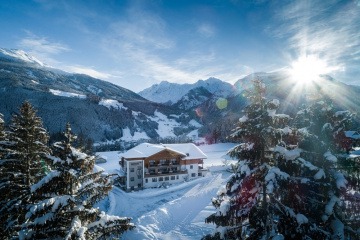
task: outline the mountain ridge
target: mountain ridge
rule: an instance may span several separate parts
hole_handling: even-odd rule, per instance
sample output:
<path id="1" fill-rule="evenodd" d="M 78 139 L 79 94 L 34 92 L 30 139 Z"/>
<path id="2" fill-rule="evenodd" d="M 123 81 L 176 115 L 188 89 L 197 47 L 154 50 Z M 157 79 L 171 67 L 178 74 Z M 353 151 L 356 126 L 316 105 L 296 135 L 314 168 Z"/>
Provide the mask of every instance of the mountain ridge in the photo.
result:
<path id="1" fill-rule="evenodd" d="M 208 91 L 216 96 L 227 97 L 231 95 L 235 94 L 235 90 L 234 90 L 232 85 L 217 78 L 212 77 L 205 80 L 198 80 L 197 82 L 190 84 L 191 83 L 180 84 L 176 83 L 172 83 L 165 81 L 160 82 L 159 84 L 155 84 L 150 87 L 138 92 L 138 94 L 147 99 L 151 101 L 162 103 L 170 105 L 176 104 L 177 102 L 191 90 L 196 88 L 203 87 Z M 158 94 L 161 93 L 161 95 Z"/>
<path id="2" fill-rule="evenodd" d="M 12 114 L 16 113 L 23 101 L 29 100 L 38 111 L 39 116 L 43 119 L 44 125 L 52 135 L 63 131 L 66 123 L 70 122 L 75 132 L 81 133 L 98 142 L 115 141 L 133 141 L 172 137 L 176 137 L 196 129 L 189 122 L 195 120 L 171 107 L 145 99 L 133 91 L 111 83 L 82 74 L 63 73 L 59 71 L 54 71 L 38 63 L 22 51 L 13 51 L 12 54 L 0 54 L 0 112 L 4 114 L 6 122 L 10 121 Z M 165 121 L 168 125 L 166 132 L 164 125 Z"/>
<path id="3" fill-rule="evenodd" d="M 164 97 L 161 102 L 151 101 L 130 90 L 114 84 L 82 74 L 75 74 L 49 69 L 46 65 L 42 66 L 23 52 L 13 52 L 13 54 L 19 53 L 21 57 L 0 54 L 0 110 L 7 122 L 11 120 L 11 115 L 16 112 L 24 100 L 29 100 L 38 111 L 51 135 L 63 131 L 66 123 L 70 121 L 75 132 L 83 134 L 99 143 L 108 142 L 164 141 L 165 138 L 180 141 L 189 141 L 189 136 L 208 136 L 220 131 L 223 139 L 230 134 L 237 120 L 243 115 L 242 111 L 248 102 L 246 97 L 247 91 L 252 88 L 252 80 L 259 77 L 267 86 L 267 99 L 277 98 L 281 102 L 279 112 L 295 114 L 301 105 L 308 102 L 309 92 L 304 90 L 299 83 L 292 81 L 286 72 L 254 73 L 240 79 L 233 85 L 214 78 L 200 80 L 193 84 L 177 84 L 166 82 L 155 84 L 152 90 L 157 89 L 156 94 L 159 98 Z M 350 110 L 354 112 L 360 112 L 360 86 L 354 86 L 339 82 L 328 76 L 322 76 L 318 83 L 314 82 L 314 88 L 310 91 L 315 95 L 321 93 L 334 100 L 337 107 Z M 169 98 L 174 91 L 181 92 L 174 98 Z M 165 92 L 161 92 L 161 85 L 166 87 Z"/>

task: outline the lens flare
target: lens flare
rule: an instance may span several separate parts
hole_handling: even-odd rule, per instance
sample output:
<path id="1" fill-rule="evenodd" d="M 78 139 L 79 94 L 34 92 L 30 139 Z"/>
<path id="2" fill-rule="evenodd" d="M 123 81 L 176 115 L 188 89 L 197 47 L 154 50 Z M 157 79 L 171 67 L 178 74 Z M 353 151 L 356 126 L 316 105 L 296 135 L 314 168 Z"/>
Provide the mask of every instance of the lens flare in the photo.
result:
<path id="1" fill-rule="evenodd" d="M 217 98 L 216 105 L 218 108 L 219 109 L 221 110 L 226 108 L 228 104 L 228 103 L 227 99 L 223 98 L 219 98 L 218 100 Z"/>
<path id="2" fill-rule="evenodd" d="M 289 72 L 293 80 L 297 81 L 297 83 L 303 83 L 305 84 L 310 83 L 317 80 L 318 79 L 320 75 L 329 73 L 331 70 L 327 65 L 327 63 L 323 60 L 314 55 L 305 55 L 307 56 L 302 56 L 295 61 L 291 63 L 291 67 L 289 70 Z"/>
<path id="3" fill-rule="evenodd" d="M 196 108 L 195 111 L 195 112 L 198 117 L 202 117 L 203 115 L 203 113 L 200 108 Z"/>

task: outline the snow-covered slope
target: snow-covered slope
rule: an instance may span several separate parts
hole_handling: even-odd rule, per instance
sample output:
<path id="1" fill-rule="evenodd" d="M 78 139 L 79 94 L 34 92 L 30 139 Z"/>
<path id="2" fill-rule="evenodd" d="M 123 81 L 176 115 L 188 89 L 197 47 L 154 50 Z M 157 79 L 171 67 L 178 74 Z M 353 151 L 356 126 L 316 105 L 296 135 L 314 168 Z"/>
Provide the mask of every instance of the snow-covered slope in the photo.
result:
<path id="1" fill-rule="evenodd" d="M 180 109 L 184 110 L 188 110 L 197 106 L 198 106 L 206 101 L 212 97 L 212 95 L 208 90 L 203 87 L 199 87 L 197 88 L 191 89 L 188 93 L 183 96 L 174 106 Z"/>
<path id="2" fill-rule="evenodd" d="M 22 62 L 39 65 L 40 66 L 44 66 L 44 64 L 40 61 L 34 57 L 28 54 L 22 50 L 14 49 L 8 49 L 0 48 L 0 58 L 10 60 L 8 61 Z"/>
<path id="3" fill-rule="evenodd" d="M 172 83 L 165 81 L 161 82 L 160 84 L 156 84 L 138 93 L 141 96 L 149 100 L 160 103 L 174 104 L 177 102 L 192 89 L 198 88 L 202 87 L 211 93 L 217 96 L 222 97 L 227 97 L 235 93 L 232 85 L 215 78 L 210 78 L 206 80 L 200 80 L 193 84 L 184 84 Z"/>
<path id="4" fill-rule="evenodd" d="M 0 49 L 0 110 L 6 121 L 10 121 L 11 114 L 17 111 L 23 100 L 29 100 L 38 112 L 50 134 L 62 132 L 66 122 L 70 122 L 75 133 L 81 133 L 97 142 L 120 141 L 131 142 L 143 139 L 170 138 L 179 137 L 199 128 L 189 123 L 190 120 L 197 121 L 193 117 L 183 114 L 171 107 L 149 101 L 129 90 L 102 80 L 93 78 L 83 74 L 73 74 L 50 68 L 22 50 L 14 50 Z"/>

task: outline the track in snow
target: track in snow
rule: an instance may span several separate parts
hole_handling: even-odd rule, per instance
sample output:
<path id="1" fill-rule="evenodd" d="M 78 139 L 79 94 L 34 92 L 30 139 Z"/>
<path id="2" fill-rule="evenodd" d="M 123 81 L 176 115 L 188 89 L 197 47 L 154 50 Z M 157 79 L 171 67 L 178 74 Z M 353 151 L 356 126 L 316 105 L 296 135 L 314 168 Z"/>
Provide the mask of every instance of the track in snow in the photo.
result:
<path id="1" fill-rule="evenodd" d="M 127 193 L 117 188 L 113 189 L 109 196 L 110 204 L 108 211 L 110 215 L 126 216 L 134 218 L 132 222 L 136 225 L 135 230 L 128 232 L 122 235 L 122 239 L 161 239 L 182 240 L 199 239 L 203 236 L 213 231 L 214 226 L 204 222 L 205 218 L 215 211 L 211 204 L 211 200 L 215 195 L 221 185 L 225 182 L 229 175 L 227 172 L 221 172 L 174 186 L 167 189 L 147 189 L 142 191 Z"/>

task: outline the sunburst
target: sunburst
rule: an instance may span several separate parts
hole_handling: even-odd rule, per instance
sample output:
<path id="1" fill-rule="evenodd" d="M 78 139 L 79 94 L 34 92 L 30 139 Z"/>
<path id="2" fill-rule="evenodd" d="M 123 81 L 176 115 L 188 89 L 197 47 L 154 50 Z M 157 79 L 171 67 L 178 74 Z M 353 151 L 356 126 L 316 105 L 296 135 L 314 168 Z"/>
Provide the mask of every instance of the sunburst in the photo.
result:
<path id="1" fill-rule="evenodd" d="M 329 73 L 331 70 L 330 68 L 325 61 L 321 59 L 315 55 L 305 55 L 300 57 L 296 60 L 292 62 L 289 71 L 290 77 L 291 75 L 292 80 L 296 81 L 297 84 L 308 84 L 318 80 L 320 75 Z"/>

